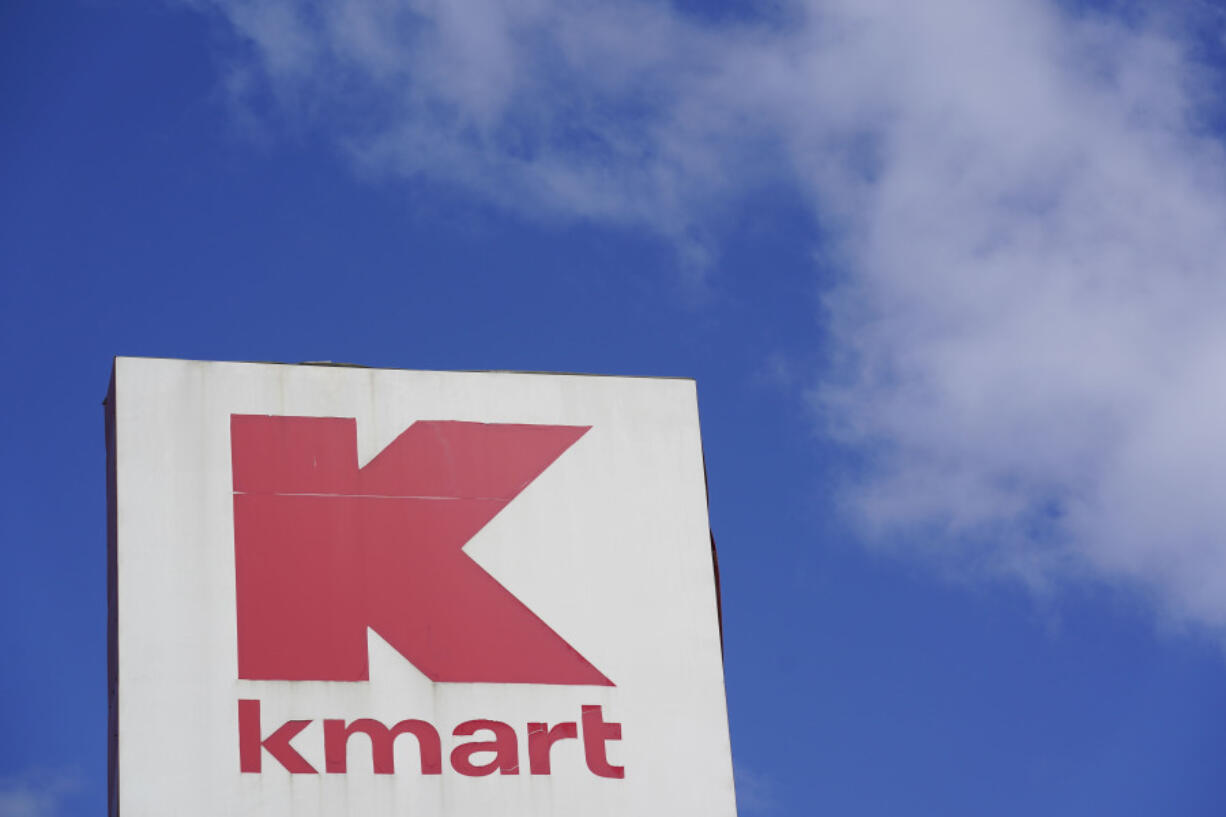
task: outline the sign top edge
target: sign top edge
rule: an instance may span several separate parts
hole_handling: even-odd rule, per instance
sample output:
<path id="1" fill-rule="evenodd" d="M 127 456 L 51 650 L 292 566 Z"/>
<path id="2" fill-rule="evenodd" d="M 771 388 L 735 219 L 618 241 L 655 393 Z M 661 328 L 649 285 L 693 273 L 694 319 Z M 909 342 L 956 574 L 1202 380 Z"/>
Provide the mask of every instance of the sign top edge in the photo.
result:
<path id="1" fill-rule="evenodd" d="M 211 360 L 131 355 L 115 355 L 113 359 L 113 369 L 120 361 L 218 364 L 350 369 L 376 372 L 380 371 L 393 372 L 444 374 L 504 374 L 622 379 L 697 382 L 695 377 L 671 375 L 604 374 L 606 373 L 528 370 L 486 369 L 418 369 L 399 367 L 369 366 L 362 364 L 328 361 L 304 361 L 296 363 L 289 363 L 282 361 L 257 361 Z"/>

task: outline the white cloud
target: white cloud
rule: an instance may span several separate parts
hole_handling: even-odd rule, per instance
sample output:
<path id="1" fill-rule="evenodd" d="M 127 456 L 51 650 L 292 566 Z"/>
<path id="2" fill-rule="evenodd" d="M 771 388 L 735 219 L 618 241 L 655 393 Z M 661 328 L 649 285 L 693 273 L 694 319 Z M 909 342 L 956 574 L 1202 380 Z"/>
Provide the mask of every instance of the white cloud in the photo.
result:
<path id="1" fill-rule="evenodd" d="M 846 495 L 852 510 L 893 544 L 918 544 L 965 563 L 1018 572 L 1037 584 L 1089 569 L 1155 592 L 1168 614 L 1218 627 L 1226 626 L 1226 430 L 1215 418 L 1226 415 L 1226 177 L 1220 145 L 1199 134 L 1194 117 L 1197 74 L 1170 37 L 1096 20 L 1075 23 L 1041 4 L 966 4 L 957 27 L 921 14 L 897 15 L 888 49 L 909 67 L 882 129 L 882 163 L 853 221 L 847 257 L 854 273 L 829 299 L 833 338 L 848 355 L 842 375 L 815 388 L 814 399 L 845 441 L 874 447 L 875 468 Z"/>
<path id="2" fill-rule="evenodd" d="M 330 4 L 212 0 L 251 50 L 245 72 L 261 77 L 285 112 L 328 129 L 364 171 L 443 180 L 526 214 L 607 221 L 653 229 L 700 257 L 712 213 L 752 187 L 790 181 L 801 188 L 833 231 L 844 278 L 827 296 L 823 320 L 836 363 L 810 391 L 821 427 L 864 455 L 865 471 L 846 485 L 845 505 L 873 540 L 936 555 L 948 565 L 1021 577 L 1037 587 L 1088 574 L 1141 587 L 1172 617 L 1226 631 L 1226 392 L 1226 168 L 1220 142 L 1204 131 L 1215 77 L 1190 56 L 1189 15 L 1220 28 L 1221 19 L 1199 4 L 1180 5 L 1165 19 L 1068 10 L 1040 0 L 902 2 L 843 0 L 771 7 L 765 19 L 711 23 L 643 2 L 350 0 Z"/>

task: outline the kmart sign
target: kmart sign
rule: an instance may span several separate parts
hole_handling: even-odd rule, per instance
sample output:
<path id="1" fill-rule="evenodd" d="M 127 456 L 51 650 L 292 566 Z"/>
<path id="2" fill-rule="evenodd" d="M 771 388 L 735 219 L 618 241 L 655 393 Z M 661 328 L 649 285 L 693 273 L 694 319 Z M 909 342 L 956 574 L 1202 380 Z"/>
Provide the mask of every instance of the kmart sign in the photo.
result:
<path id="1" fill-rule="evenodd" d="M 686 380 L 495 373 L 442 373 L 123 358 L 117 360 L 107 408 L 111 468 L 112 813 L 147 814 L 730 815 L 735 811 L 694 383 Z"/>

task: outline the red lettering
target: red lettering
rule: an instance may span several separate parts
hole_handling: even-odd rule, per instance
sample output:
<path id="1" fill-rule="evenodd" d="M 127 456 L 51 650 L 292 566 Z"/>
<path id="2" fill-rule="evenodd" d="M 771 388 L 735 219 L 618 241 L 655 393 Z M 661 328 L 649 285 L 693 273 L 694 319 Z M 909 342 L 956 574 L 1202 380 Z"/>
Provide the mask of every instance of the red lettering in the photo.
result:
<path id="1" fill-rule="evenodd" d="M 442 774 L 442 749 L 439 731 L 427 721 L 406 718 L 390 727 L 375 719 L 361 718 L 347 722 L 342 719 L 323 719 L 322 724 L 326 773 L 347 774 L 349 739 L 359 732 L 370 740 L 373 773 L 395 774 L 395 741 L 400 735 L 411 734 L 416 738 L 422 775 Z M 581 723 L 570 721 L 550 725 L 544 722 L 527 722 L 527 742 L 530 774 L 537 775 L 552 774 L 552 749 L 559 741 L 578 738 L 581 728 L 585 761 L 591 773 L 604 778 L 624 779 L 625 767 L 612 765 L 607 757 L 607 742 L 622 738 L 622 723 L 604 721 L 602 706 L 586 705 L 581 707 Z M 314 721 L 306 719 L 288 720 L 266 737 L 262 736 L 260 700 L 238 700 L 240 770 L 244 773 L 262 773 L 262 755 L 265 750 L 291 774 L 317 774 L 317 770 L 291 745 L 291 741 Z M 472 740 L 457 744 L 450 754 L 451 765 L 458 774 L 472 777 L 519 774 L 519 740 L 515 729 L 503 721 L 476 718 L 459 724 L 451 734 L 464 739 L 482 731 L 492 733 L 492 740 Z M 488 762 L 474 762 L 474 755 L 492 754 Z"/>
<path id="2" fill-rule="evenodd" d="M 457 726 L 452 733 L 456 736 L 470 736 L 480 730 L 490 731 L 496 736 L 494 741 L 475 741 L 458 745 L 451 754 L 451 762 L 456 771 L 467 776 L 486 776 L 496 771 L 504 775 L 518 774 L 518 741 L 514 729 L 506 723 L 493 720 L 478 719 L 464 722 Z M 473 754 L 491 751 L 495 753 L 494 759 L 488 763 L 478 765 L 473 763 L 471 759 Z"/>
<path id="3" fill-rule="evenodd" d="M 399 735 L 410 733 L 416 737 L 420 749 L 421 773 L 426 775 L 441 774 L 441 747 L 438 732 L 431 724 L 420 720 L 403 720 L 391 728 L 374 719 L 365 718 L 354 721 L 347 726 L 343 720 L 329 719 L 323 721 L 326 764 L 327 773 L 347 773 L 347 747 L 349 737 L 358 731 L 368 736 L 371 742 L 373 771 L 377 774 L 394 774 L 394 741 Z"/>
<path id="4" fill-rule="evenodd" d="M 245 773 L 260 773 L 262 768 L 262 749 L 268 751 L 288 772 L 297 774 L 318 772 L 291 746 L 290 741 L 309 724 L 312 720 L 292 720 L 285 723 L 266 738 L 261 740 L 260 700 L 238 700 L 239 726 L 240 770 Z"/>
<path id="5" fill-rule="evenodd" d="M 607 759 L 605 743 L 609 740 L 620 740 L 622 735 L 621 723 L 604 723 L 602 716 L 602 708 L 598 706 L 582 706 L 583 737 L 586 763 L 593 773 L 601 777 L 621 779 L 625 776 L 624 767 L 610 765 Z"/>
<path id="6" fill-rule="evenodd" d="M 545 723 L 533 722 L 528 724 L 528 750 L 531 774 L 547 775 L 551 773 L 551 749 L 554 743 L 563 739 L 577 737 L 577 726 L 575 722 L 568 722 L 560 723 L 550 728 Z"/>

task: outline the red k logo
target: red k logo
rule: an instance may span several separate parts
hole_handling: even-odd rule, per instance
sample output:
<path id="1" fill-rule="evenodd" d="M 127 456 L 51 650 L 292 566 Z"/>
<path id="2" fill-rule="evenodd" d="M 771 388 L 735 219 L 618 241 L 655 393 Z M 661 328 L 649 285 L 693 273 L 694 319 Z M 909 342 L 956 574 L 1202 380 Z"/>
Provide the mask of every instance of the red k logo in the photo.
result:
<path id="1" fill-rule="evenodd" d="M 366 631 L 370 627 L 433 681 L 613 685 L 604 675 L 462 551 L 467 542 L 587 431 L 589 427 L 435 422 L 415 422 L 362 469 L 357 464 L 356 423 L 354 419 L 233 415 L 231 424 L 234 500 L 239 677 L 243 679 L 357 681 L 369 679 Z"/>

